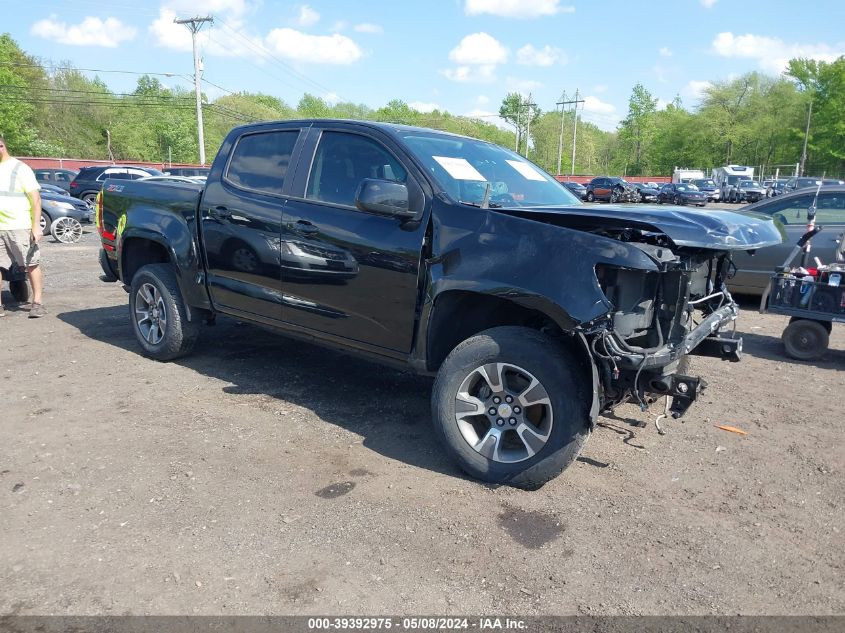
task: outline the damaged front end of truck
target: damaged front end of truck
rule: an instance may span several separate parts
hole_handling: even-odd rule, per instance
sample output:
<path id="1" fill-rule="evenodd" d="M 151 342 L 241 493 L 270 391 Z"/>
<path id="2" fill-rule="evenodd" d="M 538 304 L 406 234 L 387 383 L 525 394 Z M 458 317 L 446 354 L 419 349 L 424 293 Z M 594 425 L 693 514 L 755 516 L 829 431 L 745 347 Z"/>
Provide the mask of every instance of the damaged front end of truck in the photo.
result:
<path id="1" fill-rule="evenodd" d="M 597 283 L 607 306 L 605 313 L 579 324 L 577 329 L 585 338 L 598 371 L 601 388 L 600 409 L 607 410 L 624 402 L 633 402 L 645 410 L 649 400 L 662 396 L 671 396 L 670 415 L 681 418 L 707 385 L 700 377 L 689 375 L 685 358 L 689 354 L 715 357 L 734 362 L 740 361 L 743 339 L 735 333 L 739 308 L 726 286 L 733 269 L 730 255 L 736 250 L 751 251 L 781 242 L 781 235 L 772 223 L 732 213 L 679 210 L 660 210 L 633 212 L 623 206 L 588 215 L 575 212 L 545 215 L 544 220 L 558 226 L 572 228 L 634 248 L 644 255 L 645 260 L 620 254 L 618 261 L 600 256 L 593 267 Z"/>
<path id="2" fill-rule="evenodd" d="M 442 253 L 432 271 L 434 297 L 457 287 L 494 295 L 546 315 L 554 321 L 553 329 L 580 340 L 594 367 L 592 417 L 627 401 L 643 406 L 661 396 L 671 396 L 670 414 L 679 419 L 700 395 L 706 382 L 688 373 L 686 355 L 697 354 L 738 362 L 742 352 L 742 339 L 734 334 L 739 308 L 726 287 L 733 269 L 730 257 L 735 250 L 751 251 L 782 242 L 774 223 L 734 213 L 678 209 L 604 206 L 600 208 L 568 208 L 496 209 L 488 215 L 484 226 L 473 230 L 458 230 L 453 215 L 449 227 L 435 228 L 437 249 Z"/>

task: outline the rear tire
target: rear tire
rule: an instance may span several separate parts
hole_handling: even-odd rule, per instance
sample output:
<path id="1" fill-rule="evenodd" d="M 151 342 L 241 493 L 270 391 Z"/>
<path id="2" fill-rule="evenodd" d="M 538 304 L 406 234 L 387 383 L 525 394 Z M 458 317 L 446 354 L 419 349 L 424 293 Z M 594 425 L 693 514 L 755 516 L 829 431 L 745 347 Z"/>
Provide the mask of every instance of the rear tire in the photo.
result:
<path id="1" fill-rule="evenodd" d="M 589 191 L 586 195 L 586 200 L 589 202 L 593 202 L 595 201 L 595 197 L 593 192 L 591 191 Z"/>
<path id="2" fill-rule="evenodd" d="M 805 361 L 815 360 L 821 357 L 827 349 L 829 342 L 829 335 L 827 329 L 819 322 L 807 319 L 798 319 L 791 322 L 783 332 L 782 339 L 787 355 L 795 359 Z"/>
<path id="3" fill-rule="evenodd" d="M 129 300 L 130 316 L 134 333 L 145 355 L 160 361 L 168 361 L 189 353 L 193 347 L 199 334 L 199 329 L 196 323 L 189 321 L 186 308 L 172 266 L 168 264 L 148 264 L 137 271 L 132 280 Z"/>
<path id="4" fill-rule="evenodd" d="M 118 275 L 114 263 L 109 259 L 105 250 L 101 248 L 99 252 L 99 262 L 103 273 L 102 280 L 109 282 L 114 282 L 118 280 Z"/>
<path id="5" fill-rule="evenodd" d="M 566 351 L 554 339 L 529 328 L 507 326 L 489 329 L 464 341 L 451 352 L 438 372 L 432 395 L 432 412 L 435 431 L 451 458 L 468 474 L 484 481 L 535 489 L 557 476 L 574 461 L 589 434 L 589 403 L 584 390 L 580 390 L 575 365 Z"/>
<path id="6" fill-rule="evenodd" d="M 29 301 L 30 297 L 30 291 L 29 286 L 26 280 L 9 281 L 10 292 L 15 301 L 21 303 L 25 303 Z"/>

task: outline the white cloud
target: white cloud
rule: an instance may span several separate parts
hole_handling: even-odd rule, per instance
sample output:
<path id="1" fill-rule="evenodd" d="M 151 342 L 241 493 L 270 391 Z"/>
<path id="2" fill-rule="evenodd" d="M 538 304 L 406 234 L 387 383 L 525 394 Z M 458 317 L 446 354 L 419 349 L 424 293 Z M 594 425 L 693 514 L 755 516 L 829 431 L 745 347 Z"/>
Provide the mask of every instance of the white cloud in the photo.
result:
<path id="1" fill-rule="evenodd" d="M 436 103 L 415 101 L 407 104 L 412 109 L 422 113 L 430 113 L 436 110 L 440 110 L 442 109 L 440 105 Z"/>
<path id="2" fill-rule="evenodd" d="M 341 97 L 334 92 L 330 92 L 323 95 L 323 100 L 327 103 L 331 105 L 337 104 L 341 101 Z"/>
<path id="3" fill-rule="evenodd" d="M 524 65 L 549 67 L 557 63 L 565 64 L 567 60 L 566 56 L 560 49 L 547 45 L 540 49 L 536 49 L 532 44 L 528 44 L 517 50 L 517 63 Z"/>
<path id="4" fill-rule="evenodd" d="M 516 77 L 506 77 L 506 87 L 508 92 L 517 92 L 525 96 L 531 91 L 544 87 L 542 83 L 538 81 Z"/>
<path id="5" fill-rule="evenodd" d="M 372 34 L 380 34 L 383 32 L 383 28 L 379 25 L 371 23 L 363 23 L 355 25 L 354 29 L 356 32 Z"/>
<path id="6" fill-rule="evenodd" d="M 619 123 L 620 119 L 616 106 L 601 100 L 593 95 L 584 96 L 584 103 L 581 107 L 582 117 L 586 120 L 596 125 L 600 128 L 607 131 L 615 129 Z"/>
<path id="7" fill-rule="evenodd" d="M 717 2 L 719 0 L 700 0 L 701 5 L 706 8 L 709 9 L 713 7 Z"/>
<path id="8" fill-rule="evenodd" d="M 690 80 L 685 88 L 684 93 L 696 99 L 700 99 L 704 97 L 707 89 L 712 87 L 712 83 L 705 80 Z"/>
<path id="9" fill-rule="evenodd" d="M 585 112 L 608 115 L 616 112 L 616 107 L 609 103 L 601 101 L 601 100 L 593 95 L 584 97 L 584 103 L 582 107 Z"/>
<path id="10" fill-rule="evenodd" d="M 465 7 L 465 14 L 470 15 L 490 14 L 501 17 L 521 19 L 530 19 L 545 16 L 550 16 L 560 13 L 574 13 L 576 9 L 572 6 L 560 6 L 560 0 L 466 0 Z"/>
<path id="11" fill-rule="evenodd" d="M 134 28 L 126 25 L 116 18 L 109 17 L 104 20 L 94 17 L 85 17 L 78 25 L 72 25 L 59 21 L 58 16 L 52 14 L 49 18 L 41 20 L 33 24 L 31 28 L 31 33 L 42 38 L 59 42 L 63 44 L 79 46 L 96 46 L 110 48 L 114 48 L 124 41 L 132 40 L 138 31 Z"/>
<path id="12" fill-rule="evenodd" d="M 670 58 L 673 54 L 672 50 L 667 47 L 663 47 L 659 49 L 659 51 L 660 56 Z"/>
<path id="13" fill-rule="evenodd" d="M 796 57 L 813 59 L 821 61 L 832 62 L 845 53 L 845 43 L 841 42 L 834 45 L 824 43 L 808 44 L 786 42 L 778 38 L 751 34 L 735 35 L 730 32 L 722 32 L 717 35 L 712 43 L 712 49 L 715 54 L 728 58 L 756 59 L 761 69 L 771 72 L 781 72 L 785 70 L 789 60 Z"/>
<path id="14" fill-rule="evenodd" d="M 320 14 L 308 5 L 302 5 L 298 7 L 298 12 L 296 22 L 299 26 L 306 27 L 312 26 L 320 20 Z"/>
<path id="15" fill-rule="evenodd" d="M 661 98 L 657 98 L 656 103 L 656 109 L 659 110 L 665 110 L 667 106 L 668 106 L 670 102 L 665 101 Z"/>
<path id="16" fill-rule="evenodd" d="M 363 54 L 361 50 L 353 40 L 345 36 L 338 34 L 323 36 L 306 34 L 290 28 L 278 28 L 273 30 L 266 36 L 266 47 L 271 51 L 285 58 L 302 62 L 326 64 L 349 65 L 359 60 Z"/>
<path id="17" fill-rule="evenodd" d="M 504 63 L 508 57 L 508 50 L 497 40 L 488 34 L 481 32 L 465 36 L 458 45 L 449 54 L 449 58 L 457 64 L 481 64 L 486 65 Z"/>
<path id="18" fill-rule="evenodd" d="M 439 72 L 452 81 L 460 83 L 490 83 L 495 81 L 495 65 L 486 65 L 466 66 L 467 65 L 441 71 Z"/>

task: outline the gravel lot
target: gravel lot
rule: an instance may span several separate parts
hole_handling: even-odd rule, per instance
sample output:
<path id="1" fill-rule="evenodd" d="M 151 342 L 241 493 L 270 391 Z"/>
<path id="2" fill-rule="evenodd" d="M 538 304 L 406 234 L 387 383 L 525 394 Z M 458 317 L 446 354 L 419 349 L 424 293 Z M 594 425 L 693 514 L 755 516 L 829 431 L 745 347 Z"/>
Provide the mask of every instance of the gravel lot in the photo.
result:
<path id="1" fill-rule="evenodd" d="M 682 422 L 669 422 L 662 437 L 650 422 L 657 415 L 628 406 L 601 420 L 578 462 L 555 481 L 533 492 L 484 485 L 464 478 L 441 454 L 430 430 L 428 397 L 432 381 L 279 337 L 256 327 L 227 319 L 204 331 L 194 356 L 165 365 L 140 357 L 128 326 L 127 295 L 119 285 L 100 282 L 95 233 L 72 245 L 44 242 L 48 317 L 34 321 L 13 307 L 0 322 L 3 406 L 0 427 L 0 614 L 308 614 L 497 613 L 526 614 L 845 614 L 842 416 L 845 360 L 845 328 L 835 326 L 828 355 L 817 363 L 796 363 L 783 358 L 779 338 L 786 319 L 756 314 L 750 301 L 738 327 L 745 336 L 746 357 L 739 365 L 696 357 L 692 368 L 706 378 L 710 388 Z M 748 431 L 745 437 L 714 427 L 725 423 Z"/>

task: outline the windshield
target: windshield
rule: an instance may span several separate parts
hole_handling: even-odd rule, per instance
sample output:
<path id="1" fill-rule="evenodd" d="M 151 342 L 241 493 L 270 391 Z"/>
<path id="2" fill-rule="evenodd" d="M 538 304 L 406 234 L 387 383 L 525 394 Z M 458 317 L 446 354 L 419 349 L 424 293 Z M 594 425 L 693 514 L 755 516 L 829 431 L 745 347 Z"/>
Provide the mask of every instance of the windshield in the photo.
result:
<path id="1" fill-rule="evenodd" d="M 518 206 L 581 205 L 580 201 L 564 186 L 541 169 L 521 156 L 500 146 L 462 137 L 426 132 L 408 132 L 402 136 L 408 147 L 451 198 L 457 201 L 478 206 L 482 204 L 486 195 L 490 207 Z"/>
<path id="2" fill-rule="evenodd" d="M 758 182 L 751 180 L 746 180 L 739 183 L 744 187 L 755 187 L 759 188 L 760 186 Z"/>
<path id="3" fill-rule="evenodd" d="M 699 180 L 695 180 L 693 183 L 699 187 L 714 187 L 716 186 L 714 181 L 710 179 L 703 179 Z"/>
<path id="4" fill-rule="evenodd" d="M 698 189 L 695 185 L 689 184 L 681 184 L 677 185 L 676 189 L 680 191 L 698 191 Z"/>

